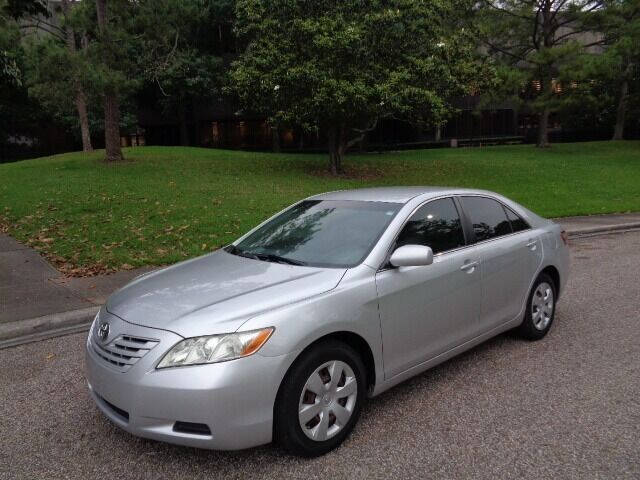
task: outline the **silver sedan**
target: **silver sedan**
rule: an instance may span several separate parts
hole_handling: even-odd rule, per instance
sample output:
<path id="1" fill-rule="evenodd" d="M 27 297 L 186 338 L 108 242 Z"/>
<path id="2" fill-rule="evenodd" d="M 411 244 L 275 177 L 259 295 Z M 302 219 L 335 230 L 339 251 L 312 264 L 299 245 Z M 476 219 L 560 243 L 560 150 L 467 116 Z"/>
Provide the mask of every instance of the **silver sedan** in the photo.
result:
<path id="1" fill-rule="evenodd" d="M 568 278 L 568 240 L 560 226 L 495 193 L 477 190 L 421 187 L 399 187 L 332 192 L 304 199 L 269 219 L 227 247 L 210 254 L 146 274 L 112 295 L 94 320 L 85 348 L 89 390 L 98 407 L 112 422 L 135 435 L 189 446 L 217 449 L 243 449 L 276 440 L 296 454 L 311 456 L 323 454 L 341 443 L 356 424 L 363 401 L 506 330 L 515 329 L 526 339 L 539 340 L 551 329 L 557 300 Z"/>

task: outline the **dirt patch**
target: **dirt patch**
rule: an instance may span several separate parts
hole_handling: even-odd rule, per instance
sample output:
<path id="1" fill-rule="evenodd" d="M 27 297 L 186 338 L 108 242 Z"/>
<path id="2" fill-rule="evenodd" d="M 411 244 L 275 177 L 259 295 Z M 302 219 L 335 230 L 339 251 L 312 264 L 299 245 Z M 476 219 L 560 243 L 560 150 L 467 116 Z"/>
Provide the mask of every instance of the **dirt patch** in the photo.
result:
<path id="1" fill-rule="evenodd" d="M 382 169 L 370 166 L 361 165 L 357 166 L 350 165 L 343 168 L 344 171 L 340 174 L 336 175 L 331 174 L 326 167 L 320 168 L 314 168 L 309 170 L 308 173 L 317 177 L 334 179 L 335 178 L 339 178 L 353 180 L 372 180 L 384 177 L 384 172 Z"/>
<path id="2" fill-rule="evenodd" d="M 63 257 L 44 251 L 37 247 L 34 248 L 43 256 L 59 271 L 63 274 L 70 277 L 88 277 L 113 273 L 119 270 L 100 263 L 84 266 L 75 265 Z M 127 270 L 131 268 L 123 268 Z"/>

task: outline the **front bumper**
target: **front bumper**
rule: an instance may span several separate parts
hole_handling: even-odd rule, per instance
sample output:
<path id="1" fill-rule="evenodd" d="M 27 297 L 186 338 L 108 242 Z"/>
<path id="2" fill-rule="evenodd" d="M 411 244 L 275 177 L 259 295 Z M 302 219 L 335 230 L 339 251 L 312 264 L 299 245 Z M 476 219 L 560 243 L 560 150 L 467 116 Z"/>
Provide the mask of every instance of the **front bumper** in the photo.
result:
<path id="1" fill-rule="evenodd" d="M 272 440 L 273 409 L 278 388 L 295 355 L 291 354 L 274 357 L 268 357 L 257 354 L 241 359 L 214 364 L 156 370 L 155 366 L 167 350 L 183 338 L 171 332 L 130 324 L 102 310 L 99 321 L 108 321 L 112 335 L 123 334 L 140 337 L 157 339 L 159 343 L 124 373 L 97 354 L 92 342 L 99 341 L 93 329 L 89 333 L 86 351 L 86 373 L 90 394 L 102 412 L 113 422 L 125 430 L 137 436 L 193 447 L 226 450 L 242 449 L 268 443 Z M 210 434 L 192 433 L 174 430 L 176 422 L 203 424 L 209 427 Z"/>

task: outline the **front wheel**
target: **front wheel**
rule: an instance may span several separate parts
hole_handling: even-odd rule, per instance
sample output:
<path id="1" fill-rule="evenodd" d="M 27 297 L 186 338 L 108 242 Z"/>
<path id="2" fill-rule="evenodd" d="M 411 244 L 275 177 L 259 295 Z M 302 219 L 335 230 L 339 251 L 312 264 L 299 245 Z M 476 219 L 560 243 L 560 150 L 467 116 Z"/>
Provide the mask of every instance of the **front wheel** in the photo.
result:
<path id="1" fill-rule="evenodd" d="M 556 287 L 552 279 L 544 273 L 541 273 L 535 281 L 528 299 L 527 305 L 523 322 L 519 328 L 519 333 L 523 337 L 530 340 L 538 340 L 544 337 L 550 329 L 554 319 L 555 311 Z"/>
<path id="2" fill-rule="evenodd" d="M 283 446 L 294 454 L 310 457 L 324 454 L 340 445 L 354 427 L 360 414 L 362 402 L 366 394 L 366 382 L 364 366 L 357 352 L 346 344 L 336 341 L 328 341 L 317 344 L 303 354 L 295 363 L 285 379 L 278 397 L 275 410 L 275 421 L 276 437 Z"/>

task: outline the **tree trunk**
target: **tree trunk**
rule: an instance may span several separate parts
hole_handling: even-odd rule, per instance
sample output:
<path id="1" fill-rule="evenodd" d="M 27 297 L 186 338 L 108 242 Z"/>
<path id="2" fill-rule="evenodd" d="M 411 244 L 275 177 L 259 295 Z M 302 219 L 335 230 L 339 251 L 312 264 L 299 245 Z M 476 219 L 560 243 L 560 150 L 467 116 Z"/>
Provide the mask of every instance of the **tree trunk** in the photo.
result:
<path id="1" fill-rule="evenodd" d="M 549 103 L 551 99 L 552 91 L 552 64 L 548 63 L 543 66 L 541 73 L 541 94 L 544 104 L 542 111 L 539 115 L 537 147 L 542 148 L 549 147 L 548 131 L 548 127 L 550 112 Z M 555 13 L 552 12 L 553 0 L 544 0 L 541 9 L 542 17 L 541 28 L 543 48 L 537 47 L 538 52 L 553 48 L 553 40 L 556 32 L 556 28 L 552 20 Z"/>
<path id="2" fill-rule="evenodd" d="M 183 146 L 189 146 L 189 140 L 187 124 L 187 119 L 186 108 L 183 100 L 181 98 L 178 105 L 178 117 L 179 127 L 180 145 Z"/>
<path id="3" fill-rule="evenodd" d="M 622 140 L 623 138 L 626 113 L 628 97 L 629 85 L 628 79 L 632 69 L 632 65 L 630 62 L 625 69 L 624 76 L 620 90 L 620 96 L 617 111 L 614 133 L 612 140 Z"/>
<path id="4" fill-rule="evenodd" d="M 83 149 L 84 152 L 93 151 L 90 134 L 86 96 L 83 88 L 80 82 L 75 78 L 73 79 L 75 94 L 75 103 L 79 119 Z M 67 26 L 65 28 L 67 47 L 72 57 L 75 56 L 76 50 L 75 32 L 71 27 Z M 62 0 L 62 8 L 65 19 L 69 16 L 69 0 Z"/>
<path id="5" fill-rule="evenodd" d="M 120 116 L 118 94 L 112 86 L 107 86 L 104 90 L 103 96 L 105 119 L 105 149 L 106 151 L 105 160 L 109 162 L 123 160 L 120 142 L 120 131 L 119 124 Z M 108 53 L 112 47 L 109 36 L 107 21 L 107 0 L 96 0 L 97 18 L 101 39 L 103 43 L 104 56 L 108 57 Z M 107 58 L 104 63 L 108 64 Z"/>
<path id="6" fill-rule="evenodd" d="M 193 137 L 192 135 L 193 140 L 192 144 L 197 147 L 201 146 L 200 125 L 200 119 L 199 112 L 197 106 L 192 99 L 191 103 L 193 122 Z"/>
<path id="7" fill-rule="evenodd" d="M 91 141 L 89 122 L 87 110 L 87 106 L 86 97 L 82 88 L 78 87 L 76 91 L 76 97 L 75 102 L 78 113 L 80 124 L 83 148 L 83 151 L 88 152 L 93 151 L 93 147 Z"/>
<path id="8" fill-rule="evenodd" d="M 104 95 L 105 125 L 105 148 L 106 152 L 105 159 L 108 162 L 121 161 L 123 158 L 121 150 L 119 121 L 120 117 L 118 96 L 111 89 L 106 89 Z"/>
<path id="9" fill-rule="evenodd" d="M 545 148 L 550 146 L 548 136 L 548 128 L 550 112 L 550 108 L 545 105 L 542 111 L 539 115 L 537 148 Z M 546 101 L 549 101 L 549 97 L 552 89 L 552 82 L 551 78 L 542 78 L 542 94 Z"/>
<path id="10" fill-rule="evenodd" d="M 277 125 L 271 125 L 270 129 L 272 134 L 272 146 L 273 152 L 278 153 L 282 152 L 281 151 L 280 137 L 280 133 L 279 129 Z"/>
<path id="11" fill-rule="evenodd" d="M 549 109 L 545 107 L 542 113 L 539 114 L 538 137 L 536 146 L 540 148 L 544 148 L 549 147 L 548 132 L 548 122 L 550 113 Z"/>
<path id="12" fill-rule="evenodd" d="M 343 173 L 342 163 L 346 150 L 347 143 L 346 134 L 346 128 L 343 124 L 339 127 L 334 125 L 329 128 L 328 135 L 329 163 L 329 169 L 332 175 L 337 175 Z"/>

